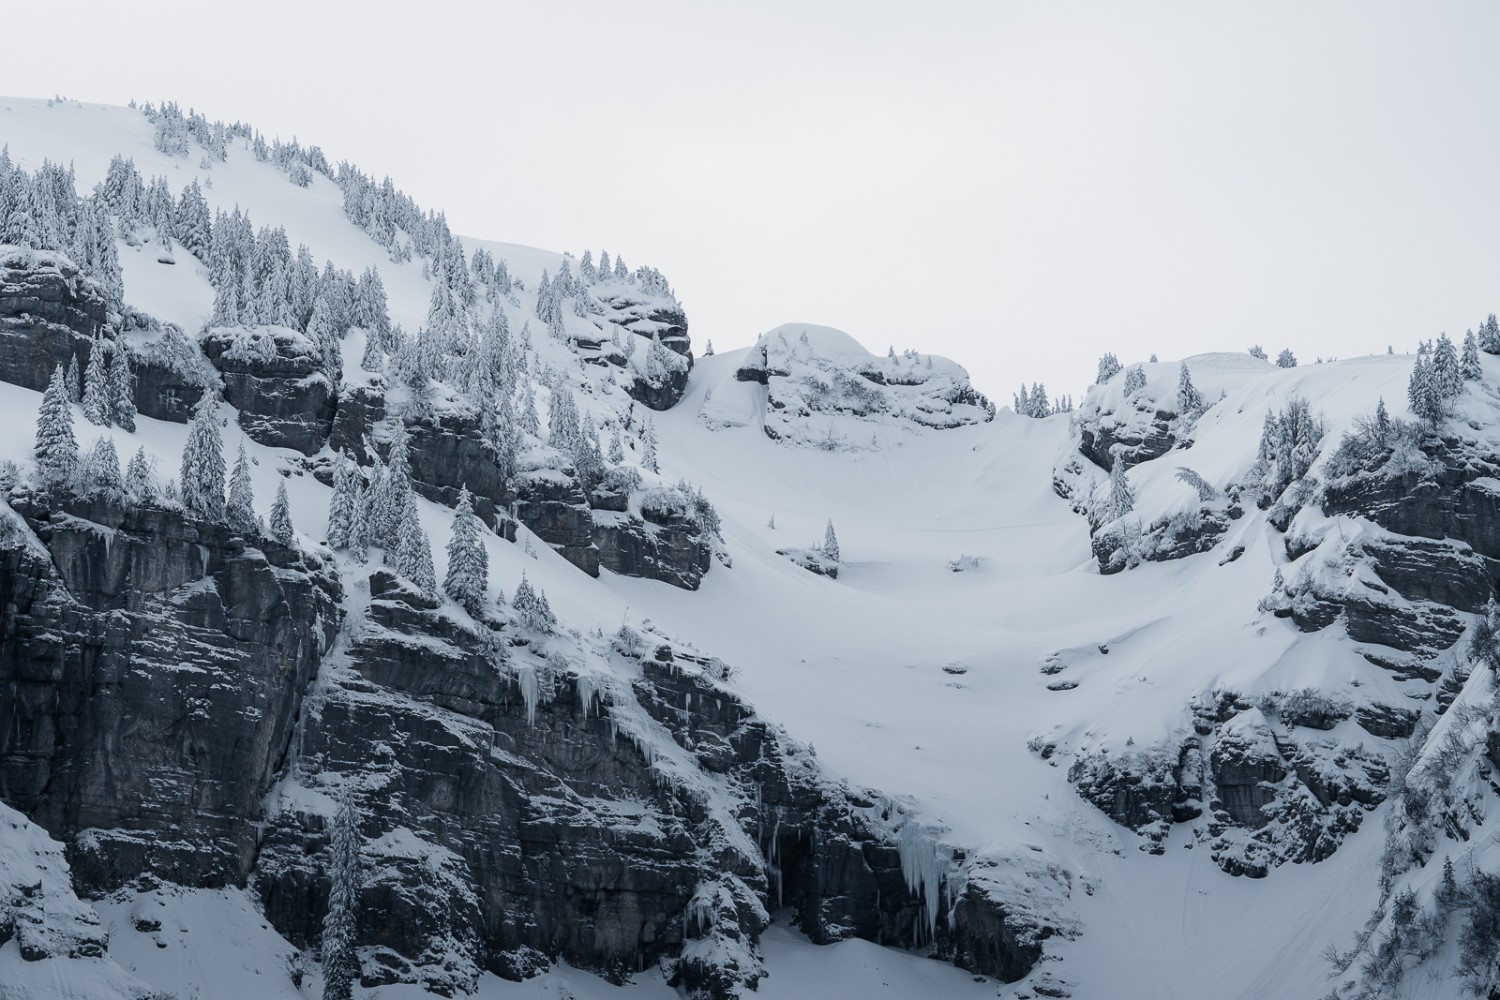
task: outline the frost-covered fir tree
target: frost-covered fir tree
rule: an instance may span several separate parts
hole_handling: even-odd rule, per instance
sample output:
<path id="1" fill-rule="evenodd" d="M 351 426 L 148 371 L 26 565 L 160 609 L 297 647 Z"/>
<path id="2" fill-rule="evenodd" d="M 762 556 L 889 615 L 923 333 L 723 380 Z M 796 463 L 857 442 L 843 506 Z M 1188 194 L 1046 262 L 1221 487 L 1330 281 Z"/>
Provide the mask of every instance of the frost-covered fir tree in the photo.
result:
<path id="1" fill-rule="evenodd" d="M 397 571 L 426 595 L 437 596 L 437 586 L 430 544 L 420 524 L 414 496 L 408 491 L 405 510 L 400 519 L 396 564 Z"/>
<path id="2" fill-rule="evenodd" d="M 354 477 L 355 485 L 354 511 L 349 533 L 349 553 L 356 562 L 362 564 L 367 563 L 370 540 L 370 527 L 372 512 L 372 502 L 371 491 L 365 487 L 364 479 L 356 472 Z"/>
<path id="3" fill-rule="evenodd" d="M 134 387 L 128 356 L 128 352 L 123 343 L 117 341 L 111 359 L 108 381 L 108 390 L 110 405 L 110 418 L 114 424 L 129 432 L 135 432 L 136 407 L 134 401 Z"/>
<path id="4" fill-rule="evenodd" d="M 332 823 L 329 867 L 330 891 L 322 928 L 321 953 L 323 968 L 323 1000 L 351 1000 L 353 985 L 359 974 L 357 951 L 358 917 L 361 886 L 359 818 L 351 796 L 346 789 L 340 797 L 339 806 Z"/>
<path id="5" fill-rule="evenodd" d="M 1131 397 L 1145 388 L 1147 381 L 1142 365 L 1133 365 L 1125 371 L 1124 393 L 1127 398 Z"/>
<path id="6" fill-rule="evenodd" d="M 543 633 L 550 633 L 556 625 L 556 619 L 544 594 L 540 589 L 532 587 L 523 570 L 523 577 L 510 604 L 525 627 Z"/>
<path id="7" fill-rule="evenodd" d="M 1179 382 L 1177 393 L 1177 410 L 1179 414 L 1190 417 L 1195 416 L 1204 409 L 1204 401 L 1202 395 L 1193 384 L 1190 371 L 1186 362 L 1182 362 L 1180 367 Z"/>
<path id="8" fill-rule="evenodd" d="M 605 469 L 603 456 L 599 448 L 597 433 L 591 416 L 585 413 L 579 431 L 573 443 L 571 455 L 580 483 L 586 491 L 592 490 L 602 479 Z"/>
<path id="9" fill-rule="evenodd" d="M 1249 348 L 1248 353 L 1253 357 L 1263 360 L 1269 360 L 1266 351 L 1259 345 L 1254 345 Z"/>
<path id="10" fill-rule="evenodd" d="M 291 546 L 294 541 L 294 529 L 284 477 L 278 483 L 276 495 L 270 512 L 269 527 L 270 536 L 279 543 L 285 546 Z"/>
<path id="11" fill-rule="evenodd" d="M 831 519 L 829 519 L 826 526 L 824 539 L 821 550 L 825 557 L 835 563 L 840 562 L 840 548 Z"/>
<path id="12" fill-rule="evenodd" d="M 534 390 L 531 380 L 526 380 L 523 386 L 522 395 L 518 417 L 521 429 L 527 434 L 533 437 L 540 437 L 540 421 L 537 409 Z"/>
<path id="13" fill-rule="evenodd" d="M 115 447 L 111 439 L 103 437 L 96 440 L 77 468 L 75 488 L 77 495 L 85 497 L 101 497 L 107 500 L 118 502 L 124 499 L 124 481 Z"/>
<path id="14" fill-rule="evenodd" d="M 1107 520 L 1113 521 L 1123 517 L 1134 509 L 1135 495 L 1126 475 L 1126 467 L 1121 457 L 1117 452 L 1111 470 L 1110 480 L 1111 488 Z"/>
<path id="15" fill-rule="evenodd" d="M 82 382 L 76 352 L 70 359 L 65 378 L 69 398 L 72 403 L 82 403 Z"/>
<path id="16" fill-rule="evenodd" d="M 1292 351 L 1288 348 L 1281 351 L 1276 360 L 1277 366 L 1283 368 L 1292 368 L 1297 366 L 1297 360 Z"/>
<path id="17" fill-rule="evenodd" d="M 550 399 L 548 427 L 548 438 L 551 445 L 566 454 L 571 452 L 580 432 L 579 416 L 576 403 L 570 390 L 559 380 L 551 390 Z"/>
<path id="18" fill-rule="evenodd" d="M 125 471 L 125 489 L 128 499 L 134 503 L 154 503 L 157 498 L 155 478 L 152 466 L 142 446 L 130 460 Z"/>
<path id="19" fill-rule="evenodd" d="M 659 472 L 657 454 L 657 438 L 653 419 L 648 417 L 643 436 L 642 461 L 642 467 L 653 473 Z"/>
<path id="20" fill-rule="evenodd" d="M 1491 313 L 1481 326 L 1477 336 L 1480 348 L 1487 353 L 1500 354 L 1500 322 L 1495 313 Z"/>
<path id="21" fill-rule="evenodd" d="M 207 520 L 222 521 L 225 511 L 225 467 L 220 430 L 216 416 L 216 402 L 211 393 L 205 392 L 194 412 L 182 458 L 180 481 L 181 501 L 189 513 Z"/>
<path id="22" fill-rule="evenodd" d="M 624 461 L 625 453 L 621 433 L 617 424 L 612 433 L 609 448 L 608 457 L 610 462 L 614 464 L 618 464 Z"/>
<path id="23" fill-rule="evenodd" d="M 1479 380 L 1482 376 L 1482 372 L 1477 339 L 1472 330 L 1468 330 L 1464 337 L 1461 360 L 1461 367 L 1462 375 L 1465 380 Z"/>
<path id="24" fill-rule="evenodd" d="M 226 522 L 232 530 L 246 534 L 258 534 L 260 530 L 259 522 L 254 510 L 253 488 L 250 475 L 249 463 L 242 440 L 239 446 L 235 463 L 230 477 L 225 510 Z"/>
<path id="25" fill-rule="evenodd" d="M 394 421 L 394 432 L 388 454 L 388 461 L 380 478 L 371 483 L 376 492 L 372 499 L 372 510 L 370 530 L 372 541 L 386 549 L 388 562 L 396 554 L 400 543 L 401 520 L 407 510 L 412 491 L 408 458 L 408 439 L 404 422 L 398 416 Z"/>
<path id="26" fill-rule="evenodd" d="M 327 541 L 331 548 L 346 549 L 349 545 L 356 515 L 356 505 L 358 501 L 358 482 L 359 474 L 351 465 L 346 453 L 340 452 L 335 463 L 332 491 L 327 518 Z"/>
<path id="27" fill-rule="evenodd" d="M 1387 408 L 1381 396 L 1377 403 L 1373 425 L 1374 437 L 1377 444 L 1381 447 L 1385 447 L 1389 440 L 1391 429 L 1391 422 Z"/>
<path id="28" fill-rule="evenodd" d="M 447 552 L 448 564 L 444 582 L 444 591 L 473 615 L 478 616 L 484 607 L 488 576 L 488 557 L 483 541 L 481 523 L 473 511 L 471 496 L 465 487 L 461 491 L 458 504 L 455 509 Z"/>
<path id="29" fill-rule="evenodd" d="M 1463 373 L 1457 352 L 1452 342 L 1445 333 L 1439 336 L 1431 356 L 1429 376 L 1432 381 L 1434 391 L 1446 402 L 1457 398 L 1463 390 Z"/>
<path id="30" fill-rule="evenodd" d="M 708 339 L 705 344 L 703 356 L 708 357 L 713 356 L 715 352 L 713 346 L 711 339 Z"/>
<path id="31" fill-rule="evenodd" d="M 97 426 L 110 426 L 112 408 L 108 380 L 108 372 L 103 339 L 95 336 L 84 373 L 83 398 L 83 408 L 85 419 Z"/>
<path id="32" fill-rule="evenodd" d="M 72 426 L 72 413 L 62 366 L 58 364 L 42 397 L 37 420 L 34 452 L 42 485 L 46 488 L 61 488 L 69 484 L 79 460 L 79 452 Z"/>
<path id="33" fill-rule="evenodd" d="M 1122 369 L 1121 363 L 1113 352 L 1108 352 L 1099 359 L 1096 380 L 1096 384 L 1105 384 L 1117 373 Z"/>

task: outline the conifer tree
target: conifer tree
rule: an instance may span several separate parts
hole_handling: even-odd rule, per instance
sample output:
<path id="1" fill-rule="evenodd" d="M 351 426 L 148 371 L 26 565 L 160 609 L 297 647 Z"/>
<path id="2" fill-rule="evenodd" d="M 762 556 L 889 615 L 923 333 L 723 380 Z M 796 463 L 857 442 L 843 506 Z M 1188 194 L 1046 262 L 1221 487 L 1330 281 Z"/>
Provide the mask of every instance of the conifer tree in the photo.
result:
<path id="1" fill-rule="evenodd" d="M 821 550 L 825 557 L 836 563 L 840 561 L 840 548 L 831 519 L 829 519 L 826 526 L 824 540 Z"/>
<path id="2" fill-rule="evenodd" d="M 1466 380 L 1479 380 L 1482 376 L 1482 368 L 1480 360 L 1477 339 L 1472 330 L 1466 332 L 1463 343 L 1461 363 L 1462 376 Z"/>
<path id="3" fill-rule="evenodd" d="M 1495 313 L 1491 313 L 1480 327 L 1478 338 L 1480 348 L 1487 353 L 1500 354 L 1500 322 Z"/>
<path id="4" fill-rule="evenodd" d="M 711 338 L 706 341 L 703 357 L 709 357 L 715 354 Z"/>
<path id="5" fill-rule="evenodd" d="M 135 432 L 136 407 L 134 401 L 133 378 L 130 369 L 127 351 L 123 343 L 116 341 L 109 372 L 108 389 L 110 404 L 110 416 L 114 424 L 129 432 Z"/>
<path id="6" fill-rule="evenodd" d="M 221 521 L 225 513 L 225 467 L 220 430 L 216 416 L 216 400 L 206 391 L 196 407 L 182 458 L 180 481 L 181 500 L 188 512 L 203 519 Z"/>
<path id="7" fill-rule="evenodd" d="M 1111 491 L 1109 501 L 1109 513 L 1108 520 L 1113 521 L 1131 512 L 1135 504 L 1135 496 L 1127 478 L 1125 466 L 1121 457 L 1117 452 L 1111 471 Z"/>
<path id="8" fill-rule="evenodd" d="M 1429 376 L 1433 390 L 1445 403 L 1454 399 L 1462 393 L 1464 377 L 1456 350 L 1452 342 L 1445 333 L 1440 335 L 1431 355 Z"/>
<path id="9" fill-rule="evenodd" d="M 1381 396 L 1378 400 L 1375 413 L 1374 428 L 1376 443 L 1383 448 L 1387 445 L 1391 430 L 1391 423 L 1388 411 Z"/>
<path id="10" fill-rule="evenodd" d="M 349 546 L 356 512 L 357 490 L 356 483 L 359 473 L 352 468 L 346 453 L 340 452 L 335 462 L 333 486 L 327 519 L 327 541 L 331 548 L 344 550 Z"/>
<path id="11" fill-rule="evenodd" d="M 283 477 L 278 483 L 276 495 L 270 514 L 269 533 L 274 540 L 285 546 L 291 546 L 294 541 L 294 530 L 285 480 Z"/>
<path id="12" fill-rule="evenodd" d="M 351 795 L 345 789 L 332 824 L 329 871 L 330 891 L 322 928 L 323 1000 L 351 1000 L 353 985 L 359 974 L 357 951 L 358 913 L 362 879 L 360 869 L 359 820 Z"/>
<path id="13" fill-rule="evenodd" d="M 1108 352 L 1099 359 L 1096 378 L 1096 384 L 1105 384 L 1117 373 L 1123 368 L 1114 352 Z"/>
<path id="14" fill-rule="evenodd" d="M 109 427 L 112 408 L 109 389 L 103 339 L 95 336 L 84 375 L 83 396 L 83 407 L 85 419 L 94 424 Z"/>
<path id="15" fill-rule="evenodd" d="M 404 511 L 400 519 L 396 570 L 426 595 L 437 596 L 437 586 L 429 541 L 420 524 L 414 496 L 408 491 Z"/>
<path id="16" fill-rule="evenodd" d="M 68 395 L 71 402 L 82 404 L 82 381 L 76 353 L 74 353 L 70 359 L 66 374 L 66 383 Z"/>
<path id="17" fill-rule="evenodd" d="M 363 478 L 356 470 L 353 476 L 354 484 L 353 515 L 350 526 L 348 548 L 351 556 L 356 562 L 363 564 L 367 562 L 370 539 L 370 526 L 372 510 L 372 500 L 371 491 L 366 488 Z"/>
<path id="18" fill-rule="evenodd" d="M 548 434 L 549 442 L 552 446 L 565 453 L 570 452 L 579 435 L 580 430 L 578 410 L 571 392 L 560 380 L 554 386 L 550 395 Z"/>
<path id="19" fill-rule="evenodd" d="M 388 454 L 388 461 L 378 482 L 371 485 L 380 489 L 372 499 L 371 540 L 386 549 L 388 558 L 396 554 L 400 544 L 401 520 L 405 515 L 412 492 L 408 459 L 408 439 L 404 421 L 398 416 L 394 422 L 394 432 Z"/>
<path id="20" fill-rule="evenodd" d="M 79 450 L 73 433 L 71 405 L 68 399 L 63 368 L 58 364 L 41 400 L 36 428 L 35 451 L 41 483 L 48 488 L 62 488 L 69 483 L 79 460 Z"/>
<path id="21" fill-rule="evenodd" d="M 444 583 L 444 591 L 473 615 L 478 616 L 483 608 L 488 578 L 488 556 L 482 540 L 481 523 L 473 511 L 471 496 L 465 487 L 461 491 L 459 501 L 454 514 L 450 538 L 447 548 L 448 565 Z"/>
<path id="22" fill-rule="evenodd" d="M 99 496 L 112 501 L 121 501 L 124 497 L 124 481 L 115 447 L 111 439 L 107 437 L 101 437 L 95 441 L 88 454 L 79 466 L 76 492 L 81 496 Z"/>
<path id="23" fill-rule="evenodd" d="M 521 428 L 524 432 L 534 437 L 540 437 L 540 420 L 536 405 L 534 389 L 531 381 L 527 380 L 523 387 L 520 411 L 518 416 Z"/>
<path id="24" fill-rule="evenodd" d="M 1123 390 L 1126 397 L 1131 397 L 1145 388 L 1147 381 L 1142 366 L 1134 365 L 1125 370 L 1125 377 Z"/>
<path id="25" fill-rule="evenodd" d="M 590 415 L 585 414 L 578 434 L 572 447 L 572 457 L 579 480 L 585 491 L 589 491 L 600 482 L 604 473 L 604 458 L 599 448 L 597 432 Z"/>
<path id="26" fill-rule="evenodd" d="M 1184 361 L 1180 367 L 1179 383 L 1177 391 L 1177 409 L 1179 414 L 1190 417 L 1195 416 L 1204 409 L 1204 401 L 1201 395 L 1192 382 L 1190 371 L 1187 365 Z"/>
<path id="27" fill-rule="evenodd" d="M 511 603 L 513 608 L 525 627 L 543 633 L 550 633 L 556 625 L 556 619 L 544 594 L 540 589 L 532 587 L 523 570 L 523 578 Z"/>
<path id="28" fill-rule="evenodd" d="M 136 503 L 153 503 L 157 499 L 155 481 L 150 462 L 142 446 L 130 460 L 125 471 L 125 490 L 129 499 Z"/>
<path id="29" fill-rule="evenodd" d="M 618 464 L 622 462 L 625 456 L 622 438 L 617 424 L 612 433 L 610 443 L 608 456 L 611 463 Z"/>
<path id="30" fill-rule="evenodd" d="M 648 417 L 645 428 L 643 439 L 642 466 L 649 471 L 655 473 L 659 472 L 657 456 L 657 439 L 654 424 L 654 420 Z"/>
<path id="31" fill-rule="evenodd" d="M 225 511 L 226 522 L 231 529 L 242 534 L 259 534 L 260 526 L 254 510 L 253 486 L 251 480 L 248 460 L 242 439 L 239 446 L 235 463 L 230 478 Z"/>
<path id="32" fill-rule="evenodd" d="M 1283 368 L 1292 368 L 1297 366 L 1297 361 L 1295 356 L 1289 348 L 1281 351 L 1276 360 L 1277 366 Z"/>

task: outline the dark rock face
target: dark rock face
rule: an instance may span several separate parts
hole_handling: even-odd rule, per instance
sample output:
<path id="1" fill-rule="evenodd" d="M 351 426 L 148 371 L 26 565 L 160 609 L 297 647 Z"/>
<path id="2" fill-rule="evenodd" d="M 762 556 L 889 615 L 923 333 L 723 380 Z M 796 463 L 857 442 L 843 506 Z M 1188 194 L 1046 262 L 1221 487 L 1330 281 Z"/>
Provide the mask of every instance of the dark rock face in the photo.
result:
<path id="1" fill-rule="evenodd" d="M 0 256 L 0 378 L 37 391 L 44 390 L 58 364 L 65 369 L 76 353 L 81 368 L 86 365 L 92 339 L 109 331 L 109 305 L 100 289 L 62 254 L 20 252 Z"/>
<path id="2" fill-rule="evenodd" d="M 22 498 L 6 511 L 6 543 L 0 554 L 0 599 L 9 610 L 0 633 L 0 681 L 12 705 L 0 722 L 0 797 L 69 844 L 76 878 L 91 890 L 108 890 L 148 870 L 189 886 L 241 883 L 253 863 L 261 802 L 283 764 L 300 698 L 338 624 L 338 583 L 317 560 L 266 542 L 257 548 L 219 526 L 187 520 L 175 511 Z"/>
<path id="3" fill-rule="evenodd" d="M 248 340 L 245 331 L 216 329 L 203 339 L 202 350 L 223 378 L 224 398 L 238 410 L 240 424 L 250 438 L 268 446 L 290 448 L 309 456 L 321 450 L 331 431 L 334 417 L 334 399 L 327 381 L 320 373 L 317 358 L 307 349 L 305 339 L 289 330 L 256 337 L 254 349 L 247 349 Z"/>
<path id="4" fill-rule="evenodd" d="M 587 497 L 570 471 L 544 470 L 523 475 L 517 485 L 516 515 L 519 520 L 573 564 L 591 576 L 598 577 L 601 553 L 594 542 L 594 521 L 587 503 Z"/>
<path id="5" fill-rule="evenodd" d="M 697 522 L 678 511 L 661 511 L 646 505 L 638 517 L 602 508 L 596 498 L 593 514 L 593 536 L 597 545 L 599 565 L 622 575 L 655 579 L 689 590 L 696 590 L 713 562 L 711 549 Z"/>
<path id="6" fill-rule="evenodd" d="M 1103 414 L 1101 420 L 1084 422 L 1081 428 L 1080 452 L 1100 468 L 1107 471 L 1112 468 L 1115 454 L 1119 455 L 1126 468 L 1160 457 L 1170 451 L 1178 442 L 1172 426 L 1177 417 L 1175 412 L 1155 408 L 1148 429 L 1143 433 L 1124 429 L 1119 422 L 1108 419 L 1113 414 Z"/>

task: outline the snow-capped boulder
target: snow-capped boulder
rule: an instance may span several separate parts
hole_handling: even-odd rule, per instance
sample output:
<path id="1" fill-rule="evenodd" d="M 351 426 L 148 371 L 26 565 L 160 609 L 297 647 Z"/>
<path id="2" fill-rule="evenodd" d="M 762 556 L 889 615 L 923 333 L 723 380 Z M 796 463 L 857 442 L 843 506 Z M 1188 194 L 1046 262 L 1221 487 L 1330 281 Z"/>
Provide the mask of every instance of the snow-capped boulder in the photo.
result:
<path id="1" fill-rule="evenodd" d="M 224 399 L 237 409 L 240 425 L 251 438 L 270 447 L 287 447 L 311 456 L 323 448 L 331 430 L 334 416 L 334 393 L 320 369 L 318 349 L 307 335 L 284 327 L 214 327 L 202 336 L 202 351 L 222 375 Z"/>
<path id="2" fill-rule="evenodd" d="M 876 357 L 842 331 L 808 324 L 786 324 L 761 335 L 735 372 L 735 380 L 763 385 L 761 405 L 755 407 L 766 435 L 774 440 L 831 450 L 863 449 L 882 438 L 899 438 L 920 428 L 945 429 L 992 421 L 995 408 L 971 385 L 964 369 L 950 360 L 909 352 L 900 356 Z M 745 423 L 744 408 L 738 405 L 742 393 L 730 383 L 715 387 L 700 412 L 700 419 L 711 428 Z"/>

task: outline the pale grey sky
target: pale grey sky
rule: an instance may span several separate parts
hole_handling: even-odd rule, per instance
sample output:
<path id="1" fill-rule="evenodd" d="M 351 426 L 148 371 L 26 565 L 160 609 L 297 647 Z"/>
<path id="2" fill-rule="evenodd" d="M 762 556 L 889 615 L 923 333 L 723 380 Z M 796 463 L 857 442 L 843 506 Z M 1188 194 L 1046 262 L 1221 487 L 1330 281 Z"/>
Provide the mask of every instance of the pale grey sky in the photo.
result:
<path id="1" fill-rule="evenodd" d="M 1116 3 L 652 2 L 497 4 L 172 3 L 16 5 L 3 16 L 10 44 L 0 60 L 0 93 L 117 103 L 165 98 L 314 144 L 400 186 L 466 234 L 557 249 L 605 248 L 664 270 L 686 305 L 696 345 L 743 346 L 760 330 L 797 319 L 841 327 L 879 353 L 890 343 L 953 356 L 1002 404 L 1022 379 L 1080 396 L 1104 349 L 1130 359 L 1290 345 L 1301 359 L 1409 348 L 1421 337 L 1460 332 L 1500 306 L 1500 138 L 1500 7 L 1492 3 Z"/>

